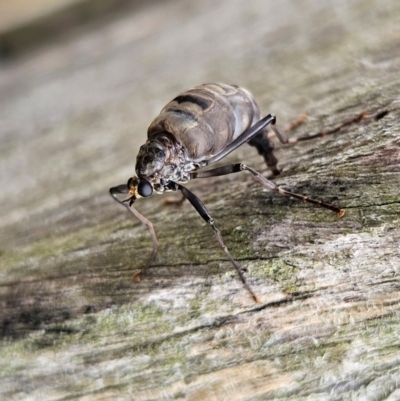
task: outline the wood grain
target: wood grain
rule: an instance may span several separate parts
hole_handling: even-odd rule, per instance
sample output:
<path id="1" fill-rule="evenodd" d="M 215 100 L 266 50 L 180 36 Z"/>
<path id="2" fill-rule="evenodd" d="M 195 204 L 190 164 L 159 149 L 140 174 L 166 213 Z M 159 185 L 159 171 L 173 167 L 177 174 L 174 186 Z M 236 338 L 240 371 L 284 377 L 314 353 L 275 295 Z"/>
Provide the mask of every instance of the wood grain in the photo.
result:
<path id="1" fill-rule="evenodd" d="M 0 169 L 1 173 L 0 270 L 0 398 L 11 400 L 117 400 L 258 400 L 281 399 L 312 400 L 397 400 L 400 396 L 400 278 L 400 187 L 399 83 L 400 5 L 397 1 L 289 2 L 222 0 L 193 2 L 173 1 L 152 4 L 79 31 L 2 66 L 0 73 Z M 366 117 L 322 138 L 287 146 L 275 143 L 282 173 L 276 181 L 282 187 L 336 204 L 347 209 L 344 217 L 265 191 L 246 173 L 195 182 L 188 185 L 209 207 L 233 256 L 248 269 L 247 276 L 263 303 L 255 304 L 241 284 L 211 232 L 188 203 L 180 207 L 162 206 L 162 198 L 154 196 L 137 204 L 138 209 L 155 224 L 161 251 L 153 267 L 139 284 L 131 279 L 151 254 L 151 241 L 146 231 L 109 197 L 107 188 L 125 182 L 134 171 L 135 156 L 146 135 L 147 126 L 165 103 L 190 86 L 215 81 L 234 83 L 249 89 L 261 104 L 264 114 L 275 113 L 282 128 L 306 112 L 308 118 L 289 132 L 293 138 L 329 130 L 365 112 Z M 229 162 L 239 160 L 267 174 L 263 161 L 252 148 L 244 146 L 228 158 Z"/>

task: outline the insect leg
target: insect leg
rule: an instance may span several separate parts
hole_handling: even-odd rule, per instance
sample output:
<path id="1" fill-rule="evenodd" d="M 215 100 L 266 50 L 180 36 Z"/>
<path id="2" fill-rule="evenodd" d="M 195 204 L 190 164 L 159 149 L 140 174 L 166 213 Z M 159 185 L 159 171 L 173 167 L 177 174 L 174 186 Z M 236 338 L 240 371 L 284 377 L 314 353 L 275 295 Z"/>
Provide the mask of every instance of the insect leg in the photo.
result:
<path id="1" fill-rule="evenodd" d="M 274 176 L 279 175 L 281 171 L 277 167 L 278 161 L 273 152 L 274 147 L 272 143 L 268 137 L 268 132 L 264 129 L 261 133 L 259 133 L 250 140 L 248 142 L 249 145 L 256 148 L 259 154 L 263 156 L 266 164 L 271 171 Z"/>
<path id="2" fill-rule="evenodd" d="M 116 195 L 130 192 L 127 185 L 123 184 L 116 187 L 110 188 L 110 193 L 113 198 L 119 203 L 124 206 L 143 224 L 147 226 L 149 232 L 152 239 L 153 246 L 153 250 L 150 258 L 147 264 L 139 272 L 134 275 L 134 281 L 139 282 L 140 280 L 140 276 L 154 261 L 156 257 L 158 249 L 158 243 L 155 231 L 153 226 L 151 222 L 139 213 L 136 209 L 131 206 L 135 200 L 134 196 L 125 200 L 120 200 Z"/>
<path id="3" fill-rule="evenodd" d="M 220 160 L 239 147 L 246 142 L 247 142 L 262 131 L 267 125 L 271 124 L 271 127 L 275 134 L 280 140 L 281 142 L 286 143 L 287 139 L 285 135 L 279 132 L 275 126 L 276 120 L 276 116 L 269 114 L 244 132 L 222 151 L 207 160 L 207 166 Z"/>
<path id="4" fill-rule="evenodd" d="M 241 163 L 237 163 L 201 172 L 192 173 L 192 179 L 199 178 L 205 178 L 215 176 L 219 176 L 238 172 L 243 171 L 249 171 L 257 181 L 259 181 L 262 185 L 268 189 L 276 192 L 282 195 L 299 199 L 305 202 L 311 203 L 318 206 L 323 207 L 336 212 L 339 218 L 345 214 L 345 210 L 328 203 L 326 203 L 320 200 L 311 199 L 306 196 L 288 191 L 278 187 L 278 186 L 253 169 Z"/>
<path id="5" fill-rule="evenodd" d="M 365 112 L 363 112 L 327 130 L 321 131 L 311 135 L 288 139 L 287 143 L 292 144 L 299 142 L 311 140 L 324 137 L 328 135 L 334 134 L 340 131 L 344 128 L 356 123 L 358 123 L 363 119 L 364 119 L 370 116 Z M 290 124 L 285 130 L 287 132 L 300 124 L 296 120 L 295 123 Z M 308 116 L 303 113 L 298 120 L 302 123 Z M 280 139 L 274 129 L 274 134 L 269 134 L 268 137 L 269 138 L 276 136 Z"/>
<path id="6" fill-rule="evenodd" d="M 243 273 L 243 269 L 233 258 L 225 244 L 221 233 L 215 225 L 214 220 L 208 211 L 206 207 L 198 197 L 186 188 L 179 184 L 175 183 L 177 189 L 179 189 L 185 197 L 192 205 L 204 220 L 210 225 L 213 230 L 220 245 L 224 251 L 227 257 L 235 268 L 244 286 L 248 290 L 255 302 L 260 302 L 248 283 Z"/>

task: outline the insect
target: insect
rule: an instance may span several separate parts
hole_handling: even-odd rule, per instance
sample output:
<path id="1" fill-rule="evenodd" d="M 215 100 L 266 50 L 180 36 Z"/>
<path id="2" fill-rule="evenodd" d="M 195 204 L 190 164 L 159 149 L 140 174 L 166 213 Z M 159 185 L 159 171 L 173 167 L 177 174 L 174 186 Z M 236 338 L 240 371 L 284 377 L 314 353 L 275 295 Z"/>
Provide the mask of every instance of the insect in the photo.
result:
<path id="1" fill-rule="evenodd" d="M 153 262 L 157 254 L 158 242 L 152 223 L 142 215 L 132 206 L 137 199 L 151 196 L 154 191 L 161 194 L 168 191 L 180 191 L 183 195 L 182 200 L 187 199 L 215 233 L 216 238 L 229 260 L 235 268 L 243 284 L 257 303 L 257 298 L 247 281 L 242 268 L 234 259 L 225 244 L 224 240 L 211 215 L 200 199 L 182 184 L 194 179 L 206 178 L 247 171 L 260 183 L 269 190 L 332 210 L 340 217 L 344 215 L 344 210 L 333 205 L 282 189 L 253 169 L 242 163 L 236 163 L 214 168 L 206 168 L 222 159 L 246 142 L 257 149 L 258 153 L 263 156 L 266 163 L 273 175 L 278 175 L 277 160 L 273 152 L 273 145 L 268 136 L 267 126 L 269 125 L 277 138 L 283 143 L 288 143 L 287 137 L 276 128 L 276 116 L 269 114 L 260 120 L 260 110 L 254 98 L 247 90 L 234 85 L 220 84 L 204 84 L 193 88 L 177 96 L 162 109 L 160 114 L 148 127 L 148 140 L 141 147 L 137 156 L 135 171 L 137 176 L 130 177 L 127 183 L 110 188 L 110 193 L 115 200 L 126 207 L 137 219 L 147 226 L 153 242 L 153 251 L 147 264 L 136 276 L 136 280 L 140 281 L 140 276 Z M 122 200 L 116 194 L 130 194 L 129 198 Z"/>

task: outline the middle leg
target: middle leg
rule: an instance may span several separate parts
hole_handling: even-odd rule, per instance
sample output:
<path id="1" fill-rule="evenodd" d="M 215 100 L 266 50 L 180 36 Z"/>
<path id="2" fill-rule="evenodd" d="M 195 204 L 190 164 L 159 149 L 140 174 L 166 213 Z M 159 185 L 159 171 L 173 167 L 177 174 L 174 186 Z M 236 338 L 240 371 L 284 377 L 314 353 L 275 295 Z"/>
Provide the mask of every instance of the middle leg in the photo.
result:
<path id="1" fill-rule="evenodd" d="M 319 200 L 308 198 L 307 196 L 291 192 L 278 187 L 276 184 L 269 180 L 259 173 L 253 169 L 241 163 L 236 163 L 201 172 L 196 172 L 192 173 L 192 179 L 199 178 L 204 178 L 216 176 L 220 176 L 238 172 L 243 171 L 247 171 L 251 173 L 256 180 L 260 182 L 263 186 L 272 191 L 274 191 L 282 195 L 295 198 L 333 211 L 337 214 L 338 218 L 343 217 L 345 210 L 328 203 Z"/>

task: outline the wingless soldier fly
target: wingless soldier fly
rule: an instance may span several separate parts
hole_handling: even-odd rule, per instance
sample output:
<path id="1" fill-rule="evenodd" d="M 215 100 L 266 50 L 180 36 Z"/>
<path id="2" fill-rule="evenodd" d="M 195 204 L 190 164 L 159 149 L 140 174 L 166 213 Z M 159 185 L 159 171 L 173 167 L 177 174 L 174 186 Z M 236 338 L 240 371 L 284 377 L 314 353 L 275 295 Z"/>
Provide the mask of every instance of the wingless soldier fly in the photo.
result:
<path id="1" fill-rule="evenodd" d="M 242 268 L 234 259 L 227 248 L 223 238 L 208 210 L 199 198 L 181 184 L 194 179 L 220 176 L 247 170 L 260 183 L 269 190 L 332 210 L 340 217 L 344 215 L 344 210 L 333 205 L 282 189 L 253 169 L 241 163 L 237 163 L 211 169 L 203 169 L 222 159 L 246 142 L 257 149 L 274 175 L 278 175 L 277 160 L 273 153 L 273 147 L 266 128 L 270 123 L 275 136 L 283 143 L 288 143 L 287 137 L 275 128 L 276 118 L 270 114 L 260 120 L 260 110 L 253 96 L 246 90 L 235 85 L 219 84 L 205 84 L 193 88 L 179 95 L 165 106 L 159 116 L 149 125 L 147 142 L 139 149 L 135 168 L 137 176 L 130 177 L 127 183 L 110 188 L 110 193 L 116 201 L 125 206 L 138 219 L 147 226 L 153 241 L 153 251 L 148 263 L 135 277 L 139 281 L 140 275 L 155 259 L 158 247 L 158 243 L 152 223 L 131 206 L 138 198 L 151 196 L 154 191 L 161 194 L 166 191 L 181 191 L 183 198 L 188 200 L 201 216 L 212 228 L 220 245 L 238 273 L 241 280 L 256 302 L 257 298 L 247 282 Z M 128 199 L 122 200 L 116 195 L 126 193 L 131 195 Z"/>

